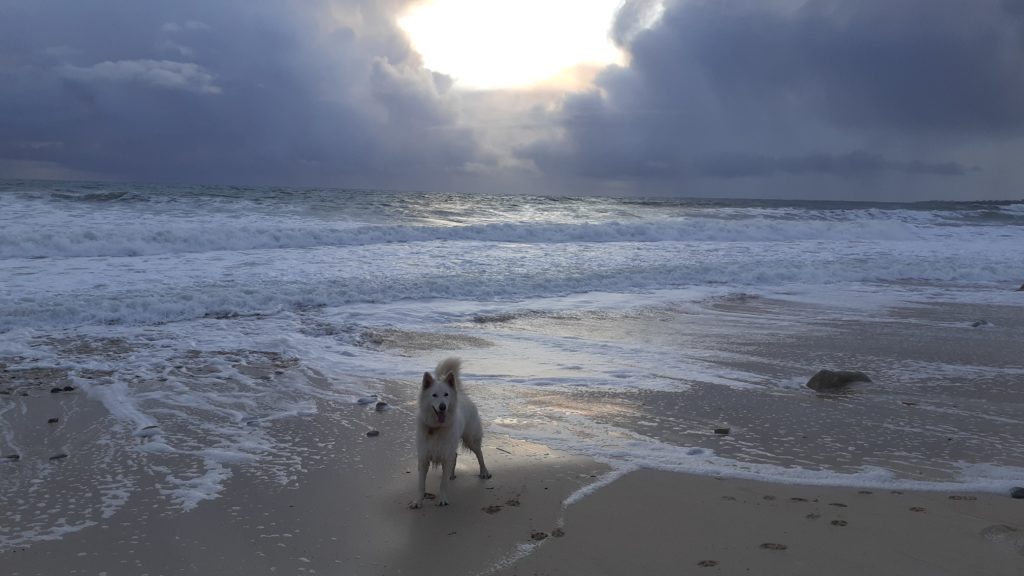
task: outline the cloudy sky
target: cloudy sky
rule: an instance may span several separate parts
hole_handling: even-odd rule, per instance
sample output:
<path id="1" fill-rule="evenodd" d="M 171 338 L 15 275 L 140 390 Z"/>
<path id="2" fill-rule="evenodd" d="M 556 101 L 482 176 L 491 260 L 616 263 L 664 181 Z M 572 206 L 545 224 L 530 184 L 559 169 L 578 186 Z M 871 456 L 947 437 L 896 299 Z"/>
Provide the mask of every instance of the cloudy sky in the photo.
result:
<path id="1" fill-rule="evenodd" d="M 0 178 L 82 178 L 139 181 L 317 186 L 512 193 L 773 197 L 869 200 L 1024 198 L 1024 43 L 1024 0 L 247 0 L 0 0 Z"/>

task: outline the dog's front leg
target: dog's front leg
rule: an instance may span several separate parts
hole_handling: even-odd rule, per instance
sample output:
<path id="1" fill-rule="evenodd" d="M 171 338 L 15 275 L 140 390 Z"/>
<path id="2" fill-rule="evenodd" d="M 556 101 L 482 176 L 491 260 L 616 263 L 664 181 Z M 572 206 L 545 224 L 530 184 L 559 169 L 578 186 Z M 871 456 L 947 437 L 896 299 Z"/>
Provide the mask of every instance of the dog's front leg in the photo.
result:
<path id="1" fill-rule="evenodd" d="M 449 457 L 444 460 L 443 465 L 442 476 L 440 488 L 440 492 L 438 506 L 446 506 L 449 504 L 447 494 L 448 496 L 448 486 L 450 479 L 454 474 L 454 457 Z"/>
<path id="2" fill-rule="evenodd" d="M 419 460 L 418 475 L 418 488 L 416 496 L 410 504 L 410 508 L 416 509 L 421 507 L 425 493 L 426 476 L 429 470 L 430 461 L 424 457 Z"/>

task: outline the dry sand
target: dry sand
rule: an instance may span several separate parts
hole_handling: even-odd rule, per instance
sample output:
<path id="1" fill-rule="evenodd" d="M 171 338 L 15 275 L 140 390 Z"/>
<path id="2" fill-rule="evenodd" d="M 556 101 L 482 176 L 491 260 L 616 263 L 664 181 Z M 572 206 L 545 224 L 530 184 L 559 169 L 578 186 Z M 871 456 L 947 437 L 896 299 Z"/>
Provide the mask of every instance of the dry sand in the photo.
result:
<path id="1" fill-rule="evenodd" d="M 775 484 L 643 470 L 628 474 L 567 509 L 562 537 L 546 539 L 531 555 L 497 573 L 503 575 L 733 574 L 794 575 L 1024 575 L 1024 500 L 1013 500 L 1004 495 L 891 491 Z"/>

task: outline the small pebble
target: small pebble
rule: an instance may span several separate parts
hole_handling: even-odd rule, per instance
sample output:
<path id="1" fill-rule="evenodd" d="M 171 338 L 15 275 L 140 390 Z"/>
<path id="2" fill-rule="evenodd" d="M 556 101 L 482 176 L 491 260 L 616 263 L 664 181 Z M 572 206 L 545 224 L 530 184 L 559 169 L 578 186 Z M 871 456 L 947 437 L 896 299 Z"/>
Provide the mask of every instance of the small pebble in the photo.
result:
<path id="1" fill-rule="evenodd" d="M 74 391 L 76 389 L 72 386 L 68 385 L 69 386 L 64 386 L 62 390 L 66 392 Z"/>
<path id="2" fill-rule="evenodd" d="M 54 424 L 59 422 L 59 419 L 57 418 L 49 418 L 48 421 L 49 424 Z"/>
<path id="3" fill-rule="evenodd" d="M 760 548 L 764 549 L 773 550 L 785 550 L 789 547 L 784 544 L 774 543 L 769 542 L 760 544 Z"/>
<path id="4" fill-rule="evenodd" d="M 377 430 L 371 430 L 366 433 L 366 436 L 371 437 L 375 437 L 380 435 L 380 432 Z"/>
<path id="5" fill-rule="evenodd" d="M 730 428 L 724 427 L 722 428 L 716 428 L 714 429 L 714 433 L 718 435 L 728 435 L 730 432 Z"/>
<path id="6" fill-rule="evenodd" d="M 544 532 L 539 531 L 531 532 L 531 539 L 535 541 L 541 541 L 547 538 L 548 534 Z"/>
<path id="7" fill-rule="evenodd" d="M 63 391 L 62 388 L 57 387 L 53 387 L 52 389 L 51 387 L 50 393 L 59 393 Z"/>
<path id="8" fill-rule="evenodd" d="M 13 454 L 5 456 L 2 458 L 11 461 L 16 461 L 20 460 L 20 455 L 18 454 Z"/>
<path id="9" fill-rule="evenodd" d="M 363 405 L 368 404 L 374 403 L 378 401 L 378 397 L 375 395 L 371 396 L 365 397 L 357 399 L 357 404 Z"/>
<path id="10" fill-rule="evenodd" d="M 703 560 L 699 562 L 698 561 L 698 566 L 705 567 L 712 567 L 718 565 L 719 562 L 715 560 Z"/>
<path id="11" fill-rule="evenodd" d="M 68 455 L 64 453 L 61 453 L 50 457 L 49 456 L 49 460 L 54 461 L 56 460 L 60 460 L 68 457 Z"/>

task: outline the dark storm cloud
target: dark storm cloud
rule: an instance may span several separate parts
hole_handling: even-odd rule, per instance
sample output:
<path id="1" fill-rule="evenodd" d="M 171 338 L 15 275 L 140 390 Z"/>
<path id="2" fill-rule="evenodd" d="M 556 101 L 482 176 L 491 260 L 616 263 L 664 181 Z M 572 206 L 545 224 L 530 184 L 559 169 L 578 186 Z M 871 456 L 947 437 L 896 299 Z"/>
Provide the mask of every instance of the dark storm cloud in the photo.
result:
<path id="1" fill-rule="evenodd" d="M 467 164 L 485 162 L 476 149 L 472 132 L 460 123 L 448 78 L 426 71 L 393 20 L 404 2 L 247 0 L 243 2 L 98 0 L 91 2 L 39 0 L 0 0 L 0 161 L 0 166 L 48 166 L 129 179 L 417 187 L 421 182 L 442 182 Z"/>
<path id="2" fill-rule="evenodd" d="M 936 163 L 917 161 L 903 162 L 888 160 L 881 155 L 857 151 L 842 155 L 820 154 L 792 157 L 749 156 L 720 157 L 696 163 L 695 170 L 699 175 L 723 178 L 736 178 L 783 174 L 799 175 L 806 174 L 832 175 L 845 178 L 856 178 L 887 173 L 895 173 L 948 176 L 963 176 L 978 168 L 969 168 L 953 162 Z"/>
<path id="3" fill-rule="evenodd" d="M 562 128 L 562 137 L 538 141 L 519 150 L 545 174 L 648 185 L 658 180 L 698 179 L 713 193 L 716 179 L 762 178 L 758 193 L 790 195 L 829 195 L 819 176 L 833 176 L 838 180 L 872 175 L 874 186 L 884 185 L 886 176 L 897 176 L 904 195 L 908 176 L 917 176 L 927 187 L 944 180 L 949 191 L 985 171 L 984 150 L 1018 148 L 1024 129 L 1024 3 L 1019 0 L 684 0 L 666 2 L 659 22 L 637 33 L 635 24 L 652 11 L 650 0 L 625 3 L 612 36 L 630 53 L 629 65 L 608 67 L 597 79 L 593 90 L 569 95 L 550 118 Z M 793 176 L 813 176 L 813 191 L 794 188 Z M 1002 174 L 1003 193 L 1012 188 L 1021 174 Z M 775 176 L 785 176 L 783 189 L 772 189 L 769 184 Z"/>

